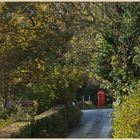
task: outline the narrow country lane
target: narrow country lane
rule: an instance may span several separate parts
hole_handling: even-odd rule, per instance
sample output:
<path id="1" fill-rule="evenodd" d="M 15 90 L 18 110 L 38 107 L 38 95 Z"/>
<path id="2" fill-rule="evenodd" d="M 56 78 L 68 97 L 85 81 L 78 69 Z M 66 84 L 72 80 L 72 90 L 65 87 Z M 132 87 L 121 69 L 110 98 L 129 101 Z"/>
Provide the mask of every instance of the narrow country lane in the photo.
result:
<path id="1" fill-rule="evenodd" d="M 113 109 L 98 109 L 94 110 L 82 110 L 82 114 L 80 123 L 79 124 L 68 136 L 68 138 L 111 138 L 112 133 L 112 129 L 110 117 L 110 113 L 113 112 Z"/>

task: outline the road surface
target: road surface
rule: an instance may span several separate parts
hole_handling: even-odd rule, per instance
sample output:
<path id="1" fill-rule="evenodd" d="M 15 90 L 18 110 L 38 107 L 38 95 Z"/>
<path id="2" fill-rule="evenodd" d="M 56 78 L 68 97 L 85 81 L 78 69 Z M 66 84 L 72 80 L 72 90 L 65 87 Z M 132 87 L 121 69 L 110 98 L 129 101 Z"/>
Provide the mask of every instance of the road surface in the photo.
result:
<path id="1" fill-rule="evenodd" d="M 68 138 L 111 138 L 112 136 L 112 129 L 110 117 L 110 113 L 113 112 L 113 109 L 98 109 L 94 110 L 82 110 L 82 114 L 80 122 L 78 126 L 74 129 L 72 131 L 68 136 Z"/>

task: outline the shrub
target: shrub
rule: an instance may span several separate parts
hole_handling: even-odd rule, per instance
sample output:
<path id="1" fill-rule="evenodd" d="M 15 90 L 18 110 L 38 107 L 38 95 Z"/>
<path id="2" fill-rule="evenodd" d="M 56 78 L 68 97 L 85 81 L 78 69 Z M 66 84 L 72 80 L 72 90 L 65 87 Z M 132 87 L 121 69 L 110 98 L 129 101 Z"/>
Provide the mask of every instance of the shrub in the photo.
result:
<path id="1" fill-rule="evenodd" d="M 114 138 L 140 138 L 140 91 L 136 93 L 136 94 L 128 96 L 123 97 L 123 99 L 121 105 L 116 107 L 115 108 L 114 117 L 115 115 L 114 123 L 113 128 L 114 126 Z"/>
<path id="2" fill-rule="evenodd" d="M 84 102 L 79 102 L 78 105 L 80 109 L 93 109 L 98 108 L 90 101 L 86 101 L 83 103 Z"/>
<path id="3" fill-rule="evenodd" d="M 30 130 L 31 126 L 30 128 L 30 122 L 16 122 L 11 124 L 9 124 L 11 125 L 7 124 L 8 126 L 3 127 L 5 128 L 0 129 L 0 138 L 6 138 L 21 137 L 27 137 L 25 138 L 30 137 L 31 137 L 31 128 Z"/>
<path id="4" fill-rule="evenodd" d="M 84 102 L 83 110 L 84 109 L 91 109 L 96 108 L 95 104 L 94 106 L 93 103 L 90 101 L 86 101 L 88 102 Z"/>
<path id="5" fill-rule="evenodd" d="M 67 121 L 69 129 L 70 129 L 76 126 L 80 119 L 81 113 L 81 112 L 77 106 L 72 106 L 70 105 L 66 107 L 63 111 L 63 112 L 65 115 L 65 121 Z"/>
<path id="6" fill-rule="evenodd" d="M 45 117 L 38 120 L 36 120 L 35 124 L 34 122 L 32 129 L 33 127 L 33 137 L 44 137 L 48 138 L 65 137 L 68 130 L 72 128 L 77 124 L 80 119 L 80 109 L 79 111 L 78 107 L 72 106 L 68 106 L 63 109 L 59 111 L 59 113 L 54 114 L 48 117 Z"/>
<path id="7" fill-rule="evenodd" d="M 2 105 L 0 103 L 0 118 L 4 120 L 11 119 L 9 118 L 15 114 L 15 106 L 8 106 L 8 107 L 4 109 Z"/>
<path id="8" fill-rule="evenodd" d="M 28 138 L 32 136 L 32 132 L 31 128 L 32 130 L 30 123 L 27 122 L 25 125 L 18 129 L 20 130 L 15 134 L 11 137 L 22 138 L 20 137 L 24 138 Z"/>
<path id="9" fill-rule="evenodd" d="M 28 107 L 23 108 L 21 104 L 16 105 L 15 108 L 15 114 L 12 116 L 16 119 L 14 120 L 23 121 L 29 121 L 33 119 L 36 114 L 38 106 L 38 103 L 37 102 L 33 100 L 33 105 Z"/>
<path id="10" fill-rule="evenodd" d="M 31 122 L 17 122 L 13 124 L 13 129 L 11 133 L 11 126 L 8 127 L 9 129 L 6 128 L 4 134 L 5 132 L 4 136 L 9 135 L 9 131 L 10 132 L 10 136 L 9 137 L 29 138 L 34 137 L 50 138 L 65 137 L 68 131 L 75 126 L 76 126 L 80 119 L 80 111 L 78 107 L 74 106 L 68 105 L 54 114 L 50 115 L 46 114 L 41 114 L 41 116 L 37 119 L 31 119 Z"/>
<path id="11" fill-rule="evenodd" d="M 10 118 L 5 120 L 1 119 L 0 122 L 0 129 L 1 129 L 11 124 L 15 121 L 13 118 Z"/>

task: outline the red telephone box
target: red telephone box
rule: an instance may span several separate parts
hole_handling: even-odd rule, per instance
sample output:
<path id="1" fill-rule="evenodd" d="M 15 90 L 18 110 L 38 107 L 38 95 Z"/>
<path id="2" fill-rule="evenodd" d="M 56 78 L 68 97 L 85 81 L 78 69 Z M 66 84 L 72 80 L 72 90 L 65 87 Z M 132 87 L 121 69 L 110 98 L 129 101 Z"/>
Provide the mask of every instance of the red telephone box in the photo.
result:
<path id="1" fill-rule="evenodd" d="M 98 108 L 99 108 L 106 105 L 106 95 L 104 91 L 98 91 L 97 95 L 98 97 Z"/>

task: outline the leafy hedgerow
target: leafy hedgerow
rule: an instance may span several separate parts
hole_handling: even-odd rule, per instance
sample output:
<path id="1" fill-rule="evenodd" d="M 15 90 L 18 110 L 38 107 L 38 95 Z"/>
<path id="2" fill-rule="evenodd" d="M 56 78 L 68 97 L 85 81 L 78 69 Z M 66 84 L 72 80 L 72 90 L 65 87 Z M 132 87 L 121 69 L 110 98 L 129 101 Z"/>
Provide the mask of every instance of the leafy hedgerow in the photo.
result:
<path id="1" fill-rule="evenodd" d="M 76 126 L 80 119 L 80 115 L 81 113 L 78 107 L 69 105 L 68 106 L 61 110 L 57 113 L 52 115 L 51 116 L 42 118 L 34 122 L 32 128 L 32 137 L 49 138 L 61 138 L 66 137 L 68 131 L 72 128 Z"/>
<path id="2" fill-rule="evenodd" d="M 114 123 L 113 128 L 114 126 L 114 138 L 140 138 L 140 89 L 136 94 L 128 96 L 123 97 L 122 104 L 119 106 L 115 108 L 115 110 L 114 117 L 115 115 Z"/>
<path id="3" fill-rule="evenodd" d="M 12 132 L 10 127 L 8 131 L 7 129 L 3 132 L 5 133 L 4 135 L 0 135 L 0 137 L 3 136 L 1 137 L 8 135 L 8 137 L 27 138 L 62 138 L 67 136 L 67 134 L 71 128 L 72 128 L 77 125 L 78 121 L 79 123 L 81 113 L 79 108 L 76 106 L 68 105 L 66 106 L 57 112 L 54 113 L 50 115 L 49 116 L 47 112 L 44 116 L 44 112 L 43 114 L 41 114 L 40 118 L 36 119 L 35 118 L 30 120 L 32 122 L 15 122 Z M 10 136 L 9 134 L 10 131 Z"/>

